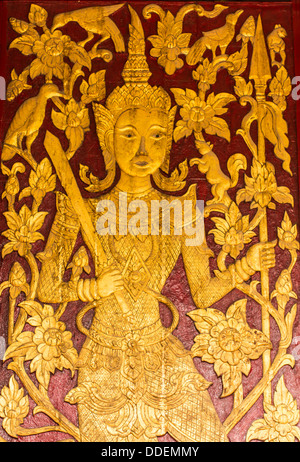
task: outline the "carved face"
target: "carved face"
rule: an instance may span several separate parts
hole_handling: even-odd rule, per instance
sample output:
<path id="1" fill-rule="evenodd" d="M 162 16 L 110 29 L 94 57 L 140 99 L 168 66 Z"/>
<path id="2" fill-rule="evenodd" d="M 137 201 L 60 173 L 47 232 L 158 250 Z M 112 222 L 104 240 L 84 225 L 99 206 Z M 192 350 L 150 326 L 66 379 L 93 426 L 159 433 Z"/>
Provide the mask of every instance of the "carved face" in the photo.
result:
<path id="1" fill-rule="evenodd" d="M 139 108 L 132 108 L 122 113 L 119 117 L 116 123 L 114 133 L 114 151 L 116 160 L 121 170 L 131 176 L 145 177 L 154 173 L 162 164 L 166 155 L 167 137 L 168 115 L 161 110 L 157 109 L 148 110 Z"/>

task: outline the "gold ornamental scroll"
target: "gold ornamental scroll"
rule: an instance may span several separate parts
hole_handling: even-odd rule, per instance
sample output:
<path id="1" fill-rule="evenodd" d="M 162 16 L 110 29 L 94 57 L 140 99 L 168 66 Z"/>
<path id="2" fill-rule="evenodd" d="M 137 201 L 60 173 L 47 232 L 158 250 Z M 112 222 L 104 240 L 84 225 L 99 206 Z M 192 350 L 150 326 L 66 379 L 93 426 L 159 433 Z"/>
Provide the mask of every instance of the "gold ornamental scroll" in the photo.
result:
<path id="1" fill-rule="evenodd" d="M 5 345 L 0 372 L 0 441 L 146 442 L 220 442 L 237 441 L 300 442 L 297 348 L 299 325 L 297 318 L 298 219 L 297 198 L 298 178 L 292 91 L 293 58 L 285 50 L 292 47 L 291 4 L 223 3 L 137 2 L 106 4 L 98 2 L 39 5 L 20 1 L 20 15 L 14 18 L 17 2 L 4 2 L 9 13 L 7 116 L 1 127 L 2 214 L 2 245 L 0 349 Z M 205 201 L 203 215 L 199 210 L 201 200 Z"/>

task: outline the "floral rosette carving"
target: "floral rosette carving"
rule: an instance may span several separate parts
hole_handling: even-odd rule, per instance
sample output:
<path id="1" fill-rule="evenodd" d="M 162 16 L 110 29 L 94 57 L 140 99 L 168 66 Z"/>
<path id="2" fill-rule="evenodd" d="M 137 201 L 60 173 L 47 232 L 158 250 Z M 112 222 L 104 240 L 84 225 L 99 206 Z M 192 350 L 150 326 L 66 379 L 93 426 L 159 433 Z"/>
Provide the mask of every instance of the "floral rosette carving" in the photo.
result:
<path id="1" fill-rule="evenodd" d="M 20 302 L 20 306 L 26 310 L 30 316 L 26 321 L 35 328 L 34 332 L 27 331 L 21 333 L 6 351 L 4 359 L 24 357 L 25 361 L 30 360 L 30 371 L 36 373 L 37 380 L 47 390 L 50 378 L 50 373 L 54 373 L 56 369 L 62 370 L 63 368 L 70 369 L 74 375 L 74 369 L 77 358 L 77 352 L 73 346 L 72 337 L 71 332 L 67 331 L 64 323 L 60 321 L 55 317 L 53 308 L 49 305 L 42 307 L 39 303 L 32 301 Z"/>
<path id="2" fill-rule="evenodd" d="M 242 216 L 236 204 L 232 202 L 228 209 L 228 213 L 225 213 L 225 218 L 217 217 L 212 217 L 212 221 L 216 224 L 216 228 L 211 230 L 209 233 L 213 234 L 216 243 L 222 246 L 222 251 L 227 254 L 229 254 L 232 258 L 236 259 L 237 257 L 244 248 L 245 244 L 250 243 L 252 238 L 257 234 L 249 228 L 249 215 Z"/>
<path id="3" fill-rule="evenodd" d="M 20 429 L 20 425 L 24 422 L 24 418 L 28 415 L 29 411 L 29 400 L 27 395 L 24 396 L 24 388 L 19 389 L 16 379 L 12 376 L 9 381 L 9 386 L 4 386 L 1 391 L 0 398 L 0 416 L 3 420 L 2 425 L 9 435 L 16 438 L 18 434 Z"/>
<path id="4" fill-rule="evenodd" d="M 251 360 L 258 359 L 266 349 L 270 349 L 272 346 L 270 341 L 266 335 L 256 329 L 251 329 L 248 324 L 246 318 L 246 309 L 247 299 L 237 301 L 230 306 L 225 314 L 215 309 L 211 308 L 204 310 L 201 309 L 190 312 L 189 316 L 194 320 L 196 328 L 201 333 L 195 337 L 192 352 L 193 356 L 201 357 L 202 361 L 214 364 L 214 369 L 217 375 L 222 377 L 223 389 L 222 397 L 228 396 L 237 390 L 242 380 L 242 374 L 249 375 L 251 368 Z"/>
<path id="5" fill-rule="evenodd" d="M 264 418 L 254 421 L 248 431 L 247 436 L 247 441 L 255 440 L 259 440 L 267 442 L 295 442 L 295 438 L 300 442 L 300 430 L 297 424 L 299 423 L 300 415 L 296 401 L 286 387 L 283 376 L 282 375 L 278 382 L 274 395 L 274 403 L 272 404 L 265 403 L 264 406 L 265 413 Z"/>

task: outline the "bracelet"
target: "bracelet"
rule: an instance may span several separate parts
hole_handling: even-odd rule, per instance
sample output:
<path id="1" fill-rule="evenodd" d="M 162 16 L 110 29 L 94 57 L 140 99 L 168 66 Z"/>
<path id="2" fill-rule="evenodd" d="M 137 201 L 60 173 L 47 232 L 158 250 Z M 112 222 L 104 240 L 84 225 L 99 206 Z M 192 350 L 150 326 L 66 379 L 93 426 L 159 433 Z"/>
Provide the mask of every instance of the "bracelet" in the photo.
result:
<path id="1" fill-rule="evenodd" d="M 228 266 L 228 272 L 229 270 L 232 279 L 233 285 L 236 286 L 236 285 L 241 283 L 245 281 L 244 280 L 239 274 L 236 268 L 236 264 L 235 264 Z"/>
<path id="2" fill-rule="evenodd" d="M 247 257 L 243 257 L 241 261 L 241 265 L 244 271 L 250 276 L 252 276 L 256 271 L 248 264 Z"/>
<path id="3" fill-rule="evenodd" d="M 240 260 L 238 260 L 235 265 L 236 269 L 237 272 L 240 277 L 243 281 L 247 281 L 248 280 L 250 275 L 249 276 L 248 272 L 243 269 L 242 264 Z"/>
<path id="4" fill-rule="evenodd" d="M 100 298 L 97 292 L 97 284 L 96 279 L 92 278 L 94 279 L 81 279 L 78 281 L 77 288 L 77 292 L 79 297 L 81 301 L 87 302 L 91 302 Z"/>

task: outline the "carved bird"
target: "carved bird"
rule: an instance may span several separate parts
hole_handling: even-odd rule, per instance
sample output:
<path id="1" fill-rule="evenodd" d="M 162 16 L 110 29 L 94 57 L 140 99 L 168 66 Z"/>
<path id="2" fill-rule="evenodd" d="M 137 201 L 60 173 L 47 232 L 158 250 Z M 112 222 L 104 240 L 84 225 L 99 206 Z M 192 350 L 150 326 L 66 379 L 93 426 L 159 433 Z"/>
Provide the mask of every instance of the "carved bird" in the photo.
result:
<path id="1" fill-rule="evenodd" d="M 55 16 L 53 20 L 52 32 L 56 29 L 62 27 L 69 22 L 74 21 L 78 23 L 81 27 L 87 31 L 88 35 L 87 39 L 80 43 L 82 46 L 93 38 L 95 33 L 101 35 L 101 39 L 100 42 L 104 41 L 111 37 L 114 43 L 116 52 L 125 52 L 125 46 L 123 38 L 117 26 L 109 17 L 113 13 L 121 8 L 125 4 L 118 4 L 109 6 L 83 8 L 78 10 L 62 13 Z"/>
<path id="2" fill-rule="evenodd" d="M 216 49 L 219 47 L 221 54 L 225 54 L 227 47 L 233 38 L 235 33 L 235 26 L 240 15 L 242 14 L 243 10 L 237 10 L 235 13 L 227 15 L 225 25 L 219 28 L 215 29 L 211 31 L 203 32 L 203 36 L 195 42 L 195 43 L 191 48 L 186 58 L 186 60 L 189 65 L 193 65 L 202 60 L 202 57 L 207 48 L 211 50 L 215 59 L 216 53 Z"/>
<path id="3" fill-rule="evenodd" d="M 63 96 L 56 85 L 52 84 L 47 84 L 42 86 L 38 95 L 27 100 L 19 107 L 7 131 L 3 146 L 1 160 L 4 161 L 11 159 L 18 151 L 22 151 L 22 142 L 25 136 L 26 138 L 27 156 L 34 162 L 31 155 L 31 146 L 37 136 L 44 119 L 47 101 L 53 97 Z"/>

